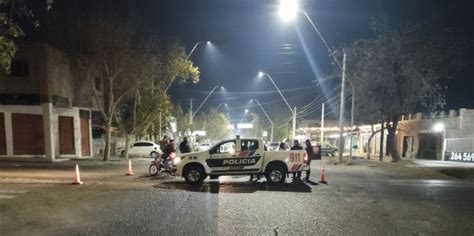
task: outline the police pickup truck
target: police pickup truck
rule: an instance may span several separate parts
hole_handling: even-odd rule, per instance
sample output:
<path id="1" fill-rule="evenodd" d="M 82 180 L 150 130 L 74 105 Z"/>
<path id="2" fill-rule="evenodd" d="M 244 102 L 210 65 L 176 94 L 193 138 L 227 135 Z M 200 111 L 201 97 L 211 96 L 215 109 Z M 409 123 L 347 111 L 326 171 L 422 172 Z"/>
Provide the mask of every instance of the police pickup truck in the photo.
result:
<path id="1" fill-rule="evenodd" d="M 268 183 L 273 185 L 280 184 L 284 182 L 288 173 L 305 170 L 309 167 L 305 164 L 307 161 L 307 156 L 305 150 L 285 151 L 265 151 L 265 147 L 261 139 L 251 138 L 240 138 L 238 135 L 235 139 L 225 140 L 215 145 L 206 151 L 193 153 L 182 154 L 173 160 L 175 175 L 184 177 L 188 184 L 200 184 L 209 175 L 211 179 L 217 178 L 223 175 L 241 175 L 264 174 Z"/>

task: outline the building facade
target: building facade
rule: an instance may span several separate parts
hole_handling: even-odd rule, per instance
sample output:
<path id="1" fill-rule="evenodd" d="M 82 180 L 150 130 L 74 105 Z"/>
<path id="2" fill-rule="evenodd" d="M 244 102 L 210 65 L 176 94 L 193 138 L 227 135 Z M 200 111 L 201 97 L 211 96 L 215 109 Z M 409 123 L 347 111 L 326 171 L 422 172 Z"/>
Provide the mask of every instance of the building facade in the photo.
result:
<path id="1" fill-rule="evenodd" d="M 90 157 L 93 152 L 92 148 L 91 113 L 92 102 L 87 92 L 87 86 L 83 80 L 75 77 L 69 59 L 60 51 L 46 44 L 40 43 L 19 44 L 19 50 L 15 58 L 12 62 L 12 69 L 10 75 L 0 73 L 0 160 L 16 160 L 53 161 L 58 158 L 83 157 Z"/>
<path id="2" fill-rule="evenodd" d="M 419 113 L 402 116 L 397 129 L 396 138 L 397 149 L 401 156 L 407 158 L 413 158 L 452 161 L 466 162 L 470 162 L 474 163 L 474 109 L 460 109 L 447 112 L 442 112 L 426 114 Z M 352 130 L 353 155 L 366 156 L 378 156 L 381 150 L 386 151 L 387 130 L 384 133 L 384 141 L 381 148 L 382 135 L 381 131 L 381 124 L 373 124 L 354 127 L 344 127 L 344 140 L 345 154 L 349 152 L 350 143 Z M 321 128 L 319 124 L 314 122 L 303 122 L 304 125 L 299 127 L 299 133 L 303 139 L 307 139 L 316 140 L 320 138 L 321 132 Z M 323 128 L 324 140 L 334 145 L 338 145 L 339 141 L 339 128 L 333 124 Z"/>

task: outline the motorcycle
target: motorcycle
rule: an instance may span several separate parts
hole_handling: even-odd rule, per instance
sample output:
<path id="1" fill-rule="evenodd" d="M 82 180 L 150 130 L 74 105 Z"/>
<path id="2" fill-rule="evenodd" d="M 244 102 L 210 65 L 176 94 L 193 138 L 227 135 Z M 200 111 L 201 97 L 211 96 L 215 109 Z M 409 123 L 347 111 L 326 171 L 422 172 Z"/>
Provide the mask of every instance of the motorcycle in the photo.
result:
<path id="1" fill-rule="evenodd" d="M 152 176 L 154 176 L 158 174 L 159 173 L 166 173 L 173 174 L 173 166 L 172 161 L 176 156 L 176 155 L 173 151 L 166 159 L 158 157 L 154 159 L 151 163 L 149 167 L 149 174 Z"/>

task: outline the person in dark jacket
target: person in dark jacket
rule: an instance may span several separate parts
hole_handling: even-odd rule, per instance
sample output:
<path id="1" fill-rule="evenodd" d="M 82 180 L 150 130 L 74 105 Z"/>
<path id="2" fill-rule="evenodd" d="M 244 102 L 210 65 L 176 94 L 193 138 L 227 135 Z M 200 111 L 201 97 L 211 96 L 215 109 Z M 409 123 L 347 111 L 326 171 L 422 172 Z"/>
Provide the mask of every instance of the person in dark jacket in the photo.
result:
<path id="1" fill-rule="evenodd" d="M 290 150 L 304 150 L 302 146 L 300 144 L 298 140 L 294 140 L 293 143 L 293 145 Z"/>
<path id="2" fill-rule="evenodd" d="M 316 148 L 315 156 L 315 160 L 321 160 L 322 156 L 321 151 L 321 145 L 317 145 Z"/>
<path id="3" fill-rule="evenodd" d="M 306 150 L 308 161 L 307 159 L 307 164 L 309 167 L 306 173 L 305 181 L 309 182 L 310 181 L 309 177 L 311 172 L 310 167 L 311 160 L 316 158 L 316 154 L 315 153 L 312 145 L 311 144 L 310 140 L 306 140 L 305 143 L 305 152 Z"/>
<path id="4" fill-rule="evenodd" d="M 302 146 L 300 145 L 298 140 L 294 140 L 293 143 L 293 145 L 290 150 L 304 150 Z M 301 171 L 296 171 L 298 172 L 293 173 L 293 179 L 296 180 L 301 180 Z"/>
<path id="5" fill-rule="evenodd" d="M 187 139 L 187 137 L 184 137 L 182 142 L 180 143 L 179 148 L 180 152 L 184 154 L 184 153 L 188 153 L 191 152 L 191 149 Z"/>

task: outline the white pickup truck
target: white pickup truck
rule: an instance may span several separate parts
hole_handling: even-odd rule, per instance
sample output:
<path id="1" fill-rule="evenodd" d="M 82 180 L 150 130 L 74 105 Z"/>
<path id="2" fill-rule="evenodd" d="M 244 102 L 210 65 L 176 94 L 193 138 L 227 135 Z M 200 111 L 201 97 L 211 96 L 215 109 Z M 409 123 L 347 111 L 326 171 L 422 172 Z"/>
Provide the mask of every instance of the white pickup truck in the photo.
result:
<path id="1" fill-rule="evenodd" d="M 284 182 L 288 173 L 305 170 L 310 167 L 306 166 L 307 156 L 305 150 L 283 151 L 266 151 L 263 143 L 261 139 L 251 138 L 240 138 L 238 135 L 235 139 L 225 140 L 215 145 L 206 151 L 200 152 L 183 154 L 177 157 L 173 160 L 175 175 L 184 177 L 188 184 L 200 184 L 209 175 L 211 179 L 224 175 L 241 175 L 264 174 L 269 184 L 280 184 Z"/>

